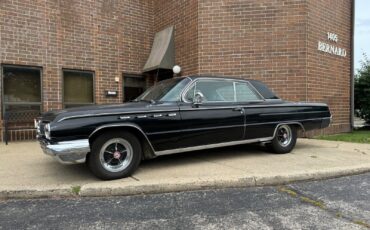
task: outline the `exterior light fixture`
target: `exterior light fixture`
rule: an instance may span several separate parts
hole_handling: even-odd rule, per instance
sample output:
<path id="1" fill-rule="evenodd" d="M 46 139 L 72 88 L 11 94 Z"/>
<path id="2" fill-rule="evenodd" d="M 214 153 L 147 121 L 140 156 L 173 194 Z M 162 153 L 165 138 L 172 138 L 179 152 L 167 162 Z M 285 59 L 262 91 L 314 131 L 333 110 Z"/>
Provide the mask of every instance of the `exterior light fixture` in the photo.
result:
<path id="1" fill-rule="evenodd" d="M 181 67 L 179 65 L 175 65 L 172 70 L 173 70 L 173 73 L 177 75 L 178 74 L 181 72 Z"/>

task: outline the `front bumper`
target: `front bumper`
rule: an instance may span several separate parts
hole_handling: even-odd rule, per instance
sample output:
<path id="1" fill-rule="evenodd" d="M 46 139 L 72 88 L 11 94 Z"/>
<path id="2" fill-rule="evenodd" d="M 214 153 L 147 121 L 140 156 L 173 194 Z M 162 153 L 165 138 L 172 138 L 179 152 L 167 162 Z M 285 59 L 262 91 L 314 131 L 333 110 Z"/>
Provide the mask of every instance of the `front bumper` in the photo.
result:
<path id="1" fill-rule="evenodd" d="M 70 141 L 66 141 L 54 143 L 52 143 L 45 139 L 39 139 L 40 144 L 42 149 L 45 154 L 52 156 L 62 163 L 65 164 L 73 164 L 84 163 L 86 160 L 86 156 L 90 151 L 90 147 L 88 139 L 83 139 Z"/>

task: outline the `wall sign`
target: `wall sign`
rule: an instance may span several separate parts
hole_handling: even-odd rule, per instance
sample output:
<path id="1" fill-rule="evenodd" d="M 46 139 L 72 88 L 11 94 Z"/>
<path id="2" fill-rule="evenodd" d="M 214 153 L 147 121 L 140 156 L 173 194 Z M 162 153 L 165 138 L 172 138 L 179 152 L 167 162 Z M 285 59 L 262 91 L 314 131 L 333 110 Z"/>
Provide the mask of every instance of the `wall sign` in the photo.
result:
<path id="1" fill-rule="evenodd" d="M 337 44 L 334 43 L 338 43 L 338 35 L 334 33 L 328 32 L 327 33 L 327 38 L 328 42 L 318 41 L 318 50 L 327 53 L 343 57 L 346 57 L 347 53 L 345 48 L 341 48 L 335 45 Z M 329 42 L 331 43 L 328 43 Z"/>
<path id="2" fill-rule="evenodd" d="M 105 96 L 110 97 L 117 97 L 118 95 L 118 91 L 116 91 L 106 90 L 105 92 Z"/>

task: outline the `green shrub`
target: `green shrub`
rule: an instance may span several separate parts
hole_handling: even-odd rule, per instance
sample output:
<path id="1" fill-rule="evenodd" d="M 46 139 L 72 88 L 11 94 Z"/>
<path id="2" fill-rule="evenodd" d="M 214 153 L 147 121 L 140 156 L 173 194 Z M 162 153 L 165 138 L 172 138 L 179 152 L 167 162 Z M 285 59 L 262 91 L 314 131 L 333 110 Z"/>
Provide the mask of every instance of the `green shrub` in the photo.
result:
<path id="1" fill-rule="evenodd" d="M 355 93 L 355 109 L 357 113 L 357 115 L 364 119 L 365 121 L 370 122 L 370 61 L 364 53 L 364 59 L 361 64 L 361 68 L 358 70 L 356 75 L 355 76 L 354 95 Z"/>

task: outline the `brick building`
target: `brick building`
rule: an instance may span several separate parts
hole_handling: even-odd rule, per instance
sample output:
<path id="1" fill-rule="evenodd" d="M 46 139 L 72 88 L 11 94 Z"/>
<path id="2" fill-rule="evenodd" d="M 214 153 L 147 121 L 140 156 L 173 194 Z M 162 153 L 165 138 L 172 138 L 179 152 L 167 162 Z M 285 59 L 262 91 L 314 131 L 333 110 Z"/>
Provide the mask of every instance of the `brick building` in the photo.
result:
<path id="1" fill-rule="evenodd" d="M 204 75 L 225 75 L 262 80 L 270 86 L 281 98 L 294 101 L 315 101 L 328 103 L 333 114 L 333 124 L 323 132 L 328 133 L 345 132 L 351 129 L 351 112 L 353 1 L 342 0 L 158 0 L 15 0 L 0 0 L 0 73 L 1 95 L 0 104 L 2 125 L 7 115 L 11 129 L 11 138 L 20 140 L 34 138 L 31 119 L 37 112 L 88 104 L 119 103 L 132 98 L 153 82 L 172 75 L 167 69 L 156 69 L 146 72 L 143 68 L 148 59 L 156 33 L 170 26 L 174 28 L 175 63 L 182 67 L 181 75 L 199 74 Z M 118 92 L 117 97 L 107 96 L 107 91 Z"/>

